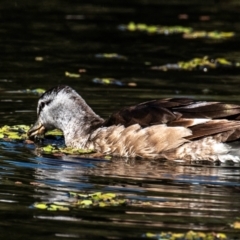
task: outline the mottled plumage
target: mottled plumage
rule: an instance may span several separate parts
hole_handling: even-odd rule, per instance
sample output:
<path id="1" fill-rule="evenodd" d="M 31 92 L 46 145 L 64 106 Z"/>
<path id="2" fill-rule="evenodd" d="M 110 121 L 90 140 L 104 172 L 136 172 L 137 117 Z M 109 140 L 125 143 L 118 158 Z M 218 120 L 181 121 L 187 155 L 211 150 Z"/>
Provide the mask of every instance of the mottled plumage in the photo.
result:
<path id="1" fill-rule="evenodd" d="M 39 100 L 37 110 L 38 117 L 37 121 L 28 133 L 30 137 L 45 133 L 48 130 L 56 128 L 63 130 L 66 145 L 77 148 L 92 148 L 101 153 L 127 157 L 158 158 L 190 160 L 208 160 L 213 161 L 218 160 L 223 161 L 227 160 L 240 161 L 239 157 L 232 154 L 231 149 L 225 142 L 234 141 L 240 138 L 240 106 L 238 105 L 216 102 L 194 101 L 190 99 L 179 98 L 155 100 L 124 108 L 113 114 L 106 120 L 95 114 L 78 93 L 68 86 L 58 86 L 49 90 L 42 95 Z"/>

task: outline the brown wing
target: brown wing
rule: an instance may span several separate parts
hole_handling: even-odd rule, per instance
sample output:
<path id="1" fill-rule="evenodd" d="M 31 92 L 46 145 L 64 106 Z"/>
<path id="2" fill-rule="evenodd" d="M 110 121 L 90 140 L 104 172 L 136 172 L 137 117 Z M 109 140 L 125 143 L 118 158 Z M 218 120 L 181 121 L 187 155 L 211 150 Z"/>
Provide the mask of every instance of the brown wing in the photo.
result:
<path id="1" fill-rule="evenodd" d="M 155 100 L 142 103 L 134 106 L 126 107 L 115 113 L 111 115 L 109 119 L 106 119 L 105 126 L 109 126 L 113 125 L 122 124 L 126 127 L 137 123 L 143 127 L 150 126 L 148 125 L 165 124 L 171 122 L 181 117 L 181 113 L 173 112 L 171 109 L 175 107 L 185 106 L 189 105 L 194 102 L 190 99 L 178 99 L 178 101 L 174 101 L 174 99 L 164 99 L 162 100 Z"/>
<path id="2" fill-rule="evenodd" d="M 135 106 L 126 107 L 111 115 L 109 119 L 105 121 L 104 126 L 107 126 L 121 124 L 127 127 L 136 123 L 144 127 L 159 124 L 166 124 L 170 126 L 181 126 L 188 127 L 192 130 L 193 134 L 189 139 L 197 139 L 202 137 L 224 133 L 224 137 L 226 141 L 231 141 L 240 137 L 240 122 L 236 121 L 227 121 L 223 119 L 238 120 L 240 119 L 240 106 L 238 105 L 216 102 L 194 101 L 192 99 L 180 98 L 173 98 L 171 99 L 167 99 L 155 100 L 139 104 Z M 195 118 L 218 119 L 222 119 L 217 121 L 211 121 L 196 125 Z"/>
<path id="3" fill-rule="evenodd" d="M 206 102 L 194 101 L 190 99 L 180 98 L 169 99 L 155 100 L 139 104 L 135 106 L 126 107 L 115 113 L 111 115 L 109 119 L 105 123 L 106 126 L 121 124 L 128 126 L 137 123 L 144 127 L 151 125 L 158 124 L 171 124 L 173 121 L 180 120 L 180 118 L 186 118 L 190 119 L 195 118 L 222 119 L 220 118 L 232 119 L 236 119 L 240 118 L 240 105 L 228 104 L 217 102 Z"/>
<path id="4" fill-rule="evenodd" d="M 228 120 L 210 120 L 210 121 L 206 123 L 200 124 L 190 127 L 189 127 L 192 131 L 192 135 L 187 138 L 191 140 L 199 139 L 203 137 L 212 136 L 217 139 L 221 142 L 233 141 L 239 139 L 240 137 L 240 121 Z"/>

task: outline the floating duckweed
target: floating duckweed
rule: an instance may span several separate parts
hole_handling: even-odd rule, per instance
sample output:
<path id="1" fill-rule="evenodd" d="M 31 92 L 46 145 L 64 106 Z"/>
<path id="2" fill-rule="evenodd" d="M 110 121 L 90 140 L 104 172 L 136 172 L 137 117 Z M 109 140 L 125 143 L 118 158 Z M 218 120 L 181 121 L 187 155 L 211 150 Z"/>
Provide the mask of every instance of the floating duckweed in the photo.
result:
<path id="1" fill-rule="evenodd" d="M 69 207 L 64 206 L 58 203 L 48 203 L 42 202 L 44 203 L 34 203 L 33 206 L 35 208 L 43 210 L 56 211 L 69 211 Z"/>
<path id="2" fill-rule="evenodd" d="M 239 67 L 240 65 L 240 63 L 236 62 L 232 62 L 224 58 L 215 58 L 217 59 L 210 58 L 207 56 L 206 56 L 202 58 L 194 58 L 189 61 L 181 61 L 177 63 L 163 65 L 161 66 L 155 66 L 151 67 L 151 69 L 156 70 L 168 71 L 169 70 L 189 70 L 187 71 L 196 70 L 201 70 L 206 71 L 209 69 L 223 68 L 230 67 Z"/>
<path id="3" fill-rule="evenodd" d="M 120 87 L 124 86 L 128 86 L 133 87 L 137 86 L 137 84 L 132 82 L 130 83 L 125 83 L 119 80 L 112 78 L 94 78 L 92 81 L 97 84 L 106 85 L 111 85 L 122 86 Z"/>
<path id="4" fill-rule="evenodd" d="M 142 23 L 137 23 L 131 22 L 127 25 L 120 25 L 119 28 L 120 30 L 137 31 L 143 31 L 152 34 L 156 33 L 157 34 L 163 34 L 167 35 L 169 34 L 184 33 L 188 33 L 192 31 L 192 28 L 188 27 L 178 26 L 167 26 L 153 25 L 149 25 Z"/>
<path id="5" fill-rule="evenodd" d="M 78 204 L 81 205 L 89 206 L 93 204 L 93 201 L 91 200 L 82 200 L 78 201 Z"/>
<path id="6" fill-rule="evenodd" d="M 43 94 L 46 90 L 41 88 L 38 88 L 34 89 L 29 89 L 19 90 L 11 91 L 7 91 L 7 93 L 13 93 L 11 94 L 18 93 L 22 93 L 26 94 L 24 93 L 39 95 Z"/>
<path id="7" fill-rule="evenodd" d="M 121 206 L 126 204 L 127 200 L 122 197 L 117 195 L 113 193 L 106 193 L 98 192 L 89 194 L 81 193 L 69 192 L 69 198 L 64 201 L 59 202 L 45 203 L 47 202 L 37 203 L 33 204 L 33 207 L 39 209 L 53 211 L 67 211 L 71 209 L 72 208 L 88 208 L 92 207 Z"/>
<path id="8" fill-rule="evenodd" d="M 203 31 L 192 31 L 194 32 L 185 33 L 183 36 L 183 38 L 188 39 L 204 38 L 215 39 L 222 39 L 231 38 L 235 36 L 235 33 L 233 32 L 226 32 L 210 31 L 211 32 Z"/>
<path id="9" fill-rule="evenodd" d="M 45 89 L 37 88 L 38 89 L 33 89 L 32 92 L 36 94 L 40 94 L 39 95 L 44 93 L 46 90 Z"/>
<path id="10" fill-rule="evenodd" d="M 0 138 L 5 138 L 15 140 L 23 140 L 27 139 L 27 135 L 26 134 L 30 127 L 26 125 L 18 125 L 10 126 L 6 125 L 0 128 Z"/>
<path id="11" fill-rule="evenodd" d="M 95 83 L 105 85 L 111 85 L 124 86 L 125 84 L 119 80 L 112 78 L 94 78 L 92 81 Z"/>
<path id="12" fill-rule="evenodd" d="M 118 28 L 121 30 L 125 31 L 125 30 L 133 32 L 135 31 L 146 32 L 152 34 L 162 34 L 166 35 L 175 34 L 179 34 L 183 33 L 183 38 L 190 39 L 202 38 L 217 39 L 223 39 L 230 38 L 235 36 L 235 32 L 231 32 L 207 31 L 194 31 L 191 27 L 177 26 L 169 26 L 153 25 L 149 25 L 142 23 L 137 23 L 131 22 L 127 25 L 120 25 Z"/>
<path id="13" fill-rule="evenodd" d="M 124 56 L 116 53 L 98 53 L 100 54 L 96 54 L 95 56 L 96 58 L 100 58 L 115 59 L 125 59 L 123 60 L 128 59 Z"/>
<path id="14" fill-rule="evenodd" d="M 47 209 L 48 208 L 47 203 L 41 202 L 43 203 L 36 203 L 32 206 L 39 209 Z"/>
<path id="15" fill-rule="evenodd" d="M 79 78 L 82 76 L 79 74 L 75 73 L 71 73 L 66 71 L 65 74 L 66 77 L 75 78 Z"/>
<path id="16" fill-rule="evenodd" d="M 151 238 L 161 240 L 226 240 L 228 239 L 226 235 L 223 233 L 215 233 L 213 232 L 209 233 L 190 231 L 186 232 L 188 233 L 180 233 L 164 232 L 157 234 L 151 233 L 149 232 L 145 234 L 144 235 L 145 238 Z"/>
<path id="17" fill-rule="evenodd" d="M 63 134 L 64 133 L 60 130 L 56 129 L 49 131 L 45 134 L 47 135 L 58 136 L 62 136 Z"/>
<path id="18" fill-rule="evenodd" d="M 47 145 L 43 147 L 42 146 L 41 150 L 43 153 L 52 154 L 60 153 L 71 154 L 87 154 L 92 153 L 95 151 L 91 149 L 78 149 L 67 147 L 59 147 L 55 145 Z"/>

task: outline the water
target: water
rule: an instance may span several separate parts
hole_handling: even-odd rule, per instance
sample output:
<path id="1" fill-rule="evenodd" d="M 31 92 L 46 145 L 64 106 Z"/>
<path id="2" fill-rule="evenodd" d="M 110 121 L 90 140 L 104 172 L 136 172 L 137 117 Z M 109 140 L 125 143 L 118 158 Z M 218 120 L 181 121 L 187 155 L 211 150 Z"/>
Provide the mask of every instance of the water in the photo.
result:
<path id="1" fill-rule="evenodd" d="M 239 34 L 240 28 L 239 5 L 238 1 L 212 1 L 205 3 L 198 1 L 137 1 L 129 1 L 125 3 L 121 1 L 80 1 L 70 1 L 59 0 L 35 2 L 23 1 L 3 1 L 0 7 L 0 46 L 1 50 L 0 61 L 1 65 L 0 78 L 0 125 L 31 124 L 36 120 L 36 107 L 38 96 L 20 90 L 40 88 L 48 89 L 58 84 L 68 84 L 79 92 L 100 116 L 107 117 L 113 111 L 125 105 L 129 105 L 156 98 L 185 96 L 199 99 L 229 101 L 239 103 L 239 69 L 217 69 L 206 72 L 200 71 L 154 71 L 149 67 L 205 56 L 224 57 L 232 61 L 240 62 Z M 140 238 L 147 232 L 157 233 L 162 231 L 185 232 L 189 230 L 224 232 L 238 240 L 239 232 L 229 226 L 239 217 L 240 203 L 240 171 L 239 164 L 202 164 L 147 160 L 135 160 L 116 159 L 108 160 L 79 157 L 39 155 L 35 150 L 35 146 L 20 142 L 12 142 L 0 141 L 0 235 L 2 239 L 68 239 L 74 238 L 85 239 L 104 238 L 131 239 Z M 49 211 L 32 208 L 35 202 L 67 201 L 69 191 L 80 192 L 111 192 L 122 195 L 133 203 L 127 206 L 102 208 L 74 209 L 67 211 Z M 208 30 L 235 31 L 237 36 L 227 41 L 205 39 L 185 40 L 179 34 L 170 36 L 121 31 L 117 28 L 121 24 L 127 24 L 131 21 L 152 24 L 189 26 L 199 30 Z M 137 87 L 97 85 L 91 81 L 95 78 L 110 78 L 115 78 L 127 83 L 135 83 Z M 100 53 L 119 53 L 128 59 L 101 59 L 94 56 Z M 80 78 L 65 77 L 65 72 L 78 73 L 79 69 L 85 69 Z M 189 20 L 180 20 L 178 16 L 185 13 L 189 15 Z M 211 16 L 209 21 L 199 21 L 201 15 Z M 35 61 L 36 57 L 42 57 L 43 61 Z"/>

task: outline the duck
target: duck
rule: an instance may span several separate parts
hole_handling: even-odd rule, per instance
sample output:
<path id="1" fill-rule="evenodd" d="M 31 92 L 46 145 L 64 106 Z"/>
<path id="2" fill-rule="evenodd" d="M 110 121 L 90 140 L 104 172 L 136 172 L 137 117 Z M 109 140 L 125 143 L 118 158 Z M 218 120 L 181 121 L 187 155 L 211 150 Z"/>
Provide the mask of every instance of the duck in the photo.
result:
<path id="1" fill-rule="evenodd" d="M 240 105 L 219 102 L 199 101 L 187 98 L 171 98 L 152 100 L 132 106 L 127 106 L 113 113 L 108 119 L 104 119 L 97 115 L 79 94 L 71 87 L 64 85 L 59 85 L 47 91 L 39 98 L 37 108 L 37 120 L 29 130 L 27 134 L 30 139 L 35 139 L 43 135 L 48 131 L 54 129 L 60 129 L 63 133 L 66 146 L 79 149 L 93 149 L 100 154 L 107 155 L 130 158 L 155 159 L 192 161 L 208 161 L 213 162 L 218 161 L 223 162 L 228 161 L 239 162 L 240 158 L 231 147 L 231 143 L 240 139 Z"/>

